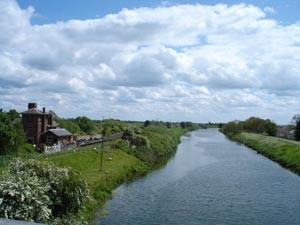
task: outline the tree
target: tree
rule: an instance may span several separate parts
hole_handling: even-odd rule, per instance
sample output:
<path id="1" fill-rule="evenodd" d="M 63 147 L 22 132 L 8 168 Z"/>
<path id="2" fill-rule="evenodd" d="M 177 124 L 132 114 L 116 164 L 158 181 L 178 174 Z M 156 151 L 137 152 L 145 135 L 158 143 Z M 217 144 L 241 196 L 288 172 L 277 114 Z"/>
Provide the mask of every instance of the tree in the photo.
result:
<path id="1" fill-rule="evenodd" d="M 182 129 L 185 129 L 186 127 L 186 122 L 180 122 L 180 125 Z"/>
<path id="2" fill-rule="evenodd" d="M 232 121 L 232 122 L 227 123 L 224 125 L 223 125 L 222 129 L 225 134 L 238 134 L 242 132 L 243 130 L 243 125 L 241 123 L 237 123 Z"/>
<path id="3" fill-rule="evenodd" d="M 275 123 L 268 119 L 265 120 L 260 118 L 255 117 L 251 117 L 245 121 L 244 124 L 244 129 L 251 132 L 260 133 L 266 133 L 271 136 L 276 136 L 277 130 L 277 126 Z"/>
<path id="4" fill-rule="evenodd" d="M 0 154 L 5 154 L 10 153 L 15 150 L 17 150 L 16 140 L 17 136 L 17 134 L 11 121 L 8 115 L 1 109 L 0 110 Z"/>
<path id="5" fill-rule="evenodd" d="M 79 125 L 78 124 L 73 121 L 75 120 L 69 119 L 60 119 L 56 118 L 57 121 L 61 126 L 69 131 L 74 134 L 79 134 L 81 130 L 80 129 Z"/>
<path id="6" fill-rule="evenodd" d="M 77 123 L 81 130 L 87 134 L 94 134 L 92 133 L 96 132 L 96 126 L 94 122 L 90 119 L 88 117 L 82 116 L 84 117 L 77 117 L 75 120 L 76 124 Z"/>
<path id="7" fill-rule="evenodd" d="M 19 113 L 14 109 L 12 109 L 7 112 L 9 113 L 7 113 L 11 121 L 14 121 L 14 119 L 20 118 L 19 115 Z"/>
<path id="8" fill-rule="evenodd" d="M 276 136 L 277 132 L 277 125 L 275 123 L 268 119 L 266 119 L 265 122 L 265 130 L 268 135 L 272 136 Z"/>
<path id="9" fill-rule="evenodd" d="M 292 121 L 295 126 L 295 131 L 294 136 L 297 141 L 300 141 L 300 114 L 297 114 L 293 116 Z"/>
<path id="10" fill-rule="evenodd" d="M 144 123 L 144 127 L 146 127 L 150 125 L 152 123 L 148 120 L 147 119 Z"/>

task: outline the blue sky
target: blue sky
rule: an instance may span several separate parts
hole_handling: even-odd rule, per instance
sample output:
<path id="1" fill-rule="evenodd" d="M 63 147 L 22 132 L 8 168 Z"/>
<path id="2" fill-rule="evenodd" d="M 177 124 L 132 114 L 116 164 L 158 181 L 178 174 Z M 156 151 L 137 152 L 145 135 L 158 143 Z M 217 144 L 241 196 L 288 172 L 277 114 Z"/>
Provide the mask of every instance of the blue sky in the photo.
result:
<path id="1" fill-rule="evenodd" d="M 18 0 L 19 5 L 23 8 L 26 8 L 33 5 L 36 11 L 36 15 L 32 18 L 32 22 L 37 24 L 50 23 L 61 21 L 66 21 L 72 19 L 90 19 L 104 16 L 111 13 L 116 13 L 125 8 L 131 9 L 141 7 L 155 7 L 163 5 L 193 4 L 201 4 L 214 5 L 219 3 L 231 5 L 237 4 L 239 3 L 252 4 L 261 8 L 270 7 L 278 12 L 268 16 L 284 23 L 291 23 L 299 20 L 300 18 L 299 12 L 300 12 L 300 0 L 250 0 L 246 1 L 232 0 L 197 0 L 199 1 L 191 0 L 164 1 L 158 0 L 120 0 L 116 1 L 106 0 L 78 0 L 74 1 L 70 0 L 53 0 L 49 1 L 33 0 Z"/>
<path id="2" fill-rule="evenodd" d="M 130 120 L 139 120 L 156 119 L 168 121 L 225 122 L 236 119 L 243 120 L 253 116 L 270 119 L 280 124 L 286 124 L 290 122 L 293 115 L 300 112 L 300 42 L 299 1 L 248 1 L 244 3 L 237 1 L 142 1 L 138 0 L 122 1 L 84 1 L 0 0 L 0 108 L 7 110 L 14 108 L 19 111 L 26 109 L 28 102 L 37 102 L 39 106 L 54 110 L 59 116 L 67 118 L 84 115 L 94 119 L 111 118 Z"/>

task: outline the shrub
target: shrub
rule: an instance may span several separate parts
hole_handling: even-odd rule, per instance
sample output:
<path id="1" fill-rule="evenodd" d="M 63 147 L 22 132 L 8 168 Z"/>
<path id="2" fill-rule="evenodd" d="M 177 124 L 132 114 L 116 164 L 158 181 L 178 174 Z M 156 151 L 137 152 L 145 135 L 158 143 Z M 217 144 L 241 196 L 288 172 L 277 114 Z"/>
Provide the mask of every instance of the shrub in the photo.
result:
<path id="1" fill-rule="evenodd" d="M 88 196 L 87 183 L 82 179 L 69 169 L 56 167 L 53 163 L 44 161 L 39 161 L 31 159 L 24 161 L 17 158 L 11 161 L 9 171 L 4 174 L 2 180 L 6 181 L 1 183 L 0 214 L 7 218 L 19 219 L 40 222 L 45 222 L 53 217 L 61 217 L 68 214 L 77 214 L 84 204 L 84 203 Z M 20 208 L 19 211 L 14 210 Z M 45 215 L 40 215 L 41 212 Z"/>
<path id="2" fill-rule="evenodd" d="M 11 219 L 15 219 L 31 221 L 40 222 L 45 222 L 49 220 L 51 216 L 51 211 L 50 207 L 51 203 L 49 196 L 48 198 L 49 185 L 45 185 L 38 177 L 31 175 L 25 172 L 21 172 L 14 174 L 8 173 L 4 173 L 0 176 L 1 178 L 0 189 L 0 217 Z"/>

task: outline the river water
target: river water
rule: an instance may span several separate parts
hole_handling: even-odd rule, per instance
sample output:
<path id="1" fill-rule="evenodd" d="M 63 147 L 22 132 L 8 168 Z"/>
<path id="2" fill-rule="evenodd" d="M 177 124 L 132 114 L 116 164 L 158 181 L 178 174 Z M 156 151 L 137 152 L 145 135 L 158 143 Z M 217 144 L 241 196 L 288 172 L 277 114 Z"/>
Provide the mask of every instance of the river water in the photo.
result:
<path id="1" fill-rule="evenodd" d="M 216 129 L 205 129 L 192 132 L 183 137 L 175 155 L 164 168 L 153 172 L 144 177 L 121 186 L 114 191 L 114 198 L 107 203 L 108 216 L 99 219 L 98 224 L 107 225 L 195 225 L 300 225 L 300 177 L 244 146 L 230 141 Z"/>

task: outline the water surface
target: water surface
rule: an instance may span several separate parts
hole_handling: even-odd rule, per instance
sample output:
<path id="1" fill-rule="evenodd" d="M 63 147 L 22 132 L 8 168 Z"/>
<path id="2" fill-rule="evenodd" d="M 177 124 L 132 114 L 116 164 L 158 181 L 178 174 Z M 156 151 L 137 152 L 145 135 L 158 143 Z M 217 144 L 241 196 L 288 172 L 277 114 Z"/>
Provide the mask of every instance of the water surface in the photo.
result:
<path id="1" fill-rule="evenodd" d="M 283 225 L 300 225 L 300 177 L 246 147 L 230 141 L 215 129 L 192 131 L 189 136 L 184 136 L 175 156 L 171 159 L 165 167 L 131 183 L 124 184 L 114 191 L 114 198 L 107 203 L 108 216 L 101 218 L 98 224 L 105 225 L 161 225 L 165 224 L 180 225 Z"/>

